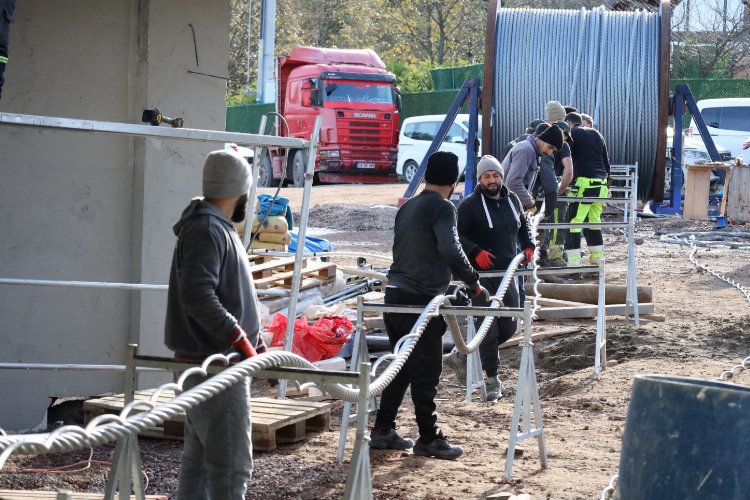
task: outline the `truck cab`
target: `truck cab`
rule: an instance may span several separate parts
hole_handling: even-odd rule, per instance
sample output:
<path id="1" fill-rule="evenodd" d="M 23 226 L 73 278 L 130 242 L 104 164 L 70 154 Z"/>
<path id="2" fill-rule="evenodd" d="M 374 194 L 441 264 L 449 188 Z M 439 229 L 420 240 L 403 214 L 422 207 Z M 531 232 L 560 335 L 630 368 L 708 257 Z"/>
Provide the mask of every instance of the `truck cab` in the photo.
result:
<path id="1" fill-rule="evenodd" d="M 385 70 L 385 66 L 375 52 L 369 49 L 358 50 L 330 49 L 296 46 L 289 55 L 278 59 L 277 111 L 284 119 L 279 128 L 289 136 L 310 140 L 316 118 L 321 116 L 321 128 L 318 152 L 315 162 L 316 177 L 322 182 L 357 183 L 385 183 L 397 181 L 396 170 L 398 135 L 398 109 L 400 105 L 400 96 L 395 85 L 395 76 Z M 303 185 L 306 156 L 303 150 L 289 151 L 271 149 L 266 167 L 273 172 L 261 172 L 259 183 L 264 186 L 264 178 L 271 180 L 266 185 L 276 185 L 284 172 L 296 187 Z"/>

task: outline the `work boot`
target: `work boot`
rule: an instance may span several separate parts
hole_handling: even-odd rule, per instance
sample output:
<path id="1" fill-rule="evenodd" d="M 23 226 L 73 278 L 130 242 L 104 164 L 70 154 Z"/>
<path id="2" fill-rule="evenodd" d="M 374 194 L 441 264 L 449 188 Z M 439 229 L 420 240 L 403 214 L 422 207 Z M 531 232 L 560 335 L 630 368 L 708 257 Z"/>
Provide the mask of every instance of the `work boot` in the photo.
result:
<path id="1" fill-rule="evenodd" d="M 424 442 L 420 436 L 413 448 L 413 453 L 420 456 L 431 457 L 448 460 L 454 460 L 460 457 L 463 453 L 463 449 L 459 446 L 453 446 L 449 444 L 441 431 L 433 440 L 428 443 Z"/>
<path id="2" fill-rule="evenodd" d="M 589 246 L 589 254 L 588 259 L 590 265 L 598 265 L 604 257 L 603 249 L 603 245 L 599 245 L 597 246 Z"/>
<path id="3" fill-rule="evenodd" d="M 379 449 L 383 449 L 406 450 L 414 446 L 414 442 L 410 439 L 401 437 L 393 428 L 387 430 L 383 430 L 375 428 L 374 427 L 370 434 L 370 448 Z"/>
<path id="4" fill-rule="evenodd" d="M 498 376 L 493 377 L 488 377 L 485 383 L 486 395 L 485 401 L 489 402 L 498 400 L 502 395 L 502 384 L 500 381 Z"/>
<path id="5" fill-rule="evenodd" d="M 564 255 L 564 245 L 550 245 L 548 252 L 548 258 L 551 264 L 558 260 L 562 260 Z"/>
<path id="6" fill-rule="evenodd" d="M 566 249 L 565 251 L 567 258 L 567 266 L 572 267 L 581 266 L 581 252 L 580 248 L 576 249 Z"/>
<path id="7" fill-rule="evenodd" d="M 460 383 L 465 385 L 467 380 L 467 358 L 454 348 L 449 354 L 443 356 L 444 363 L 454 371 L 459 382 Z"/>

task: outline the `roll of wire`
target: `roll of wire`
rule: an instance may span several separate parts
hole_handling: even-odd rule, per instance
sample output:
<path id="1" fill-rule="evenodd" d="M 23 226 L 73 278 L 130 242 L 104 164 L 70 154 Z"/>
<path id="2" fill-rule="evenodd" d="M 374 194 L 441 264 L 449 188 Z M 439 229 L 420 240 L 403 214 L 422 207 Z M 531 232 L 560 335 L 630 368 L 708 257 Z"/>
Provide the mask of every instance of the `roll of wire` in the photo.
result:
<path id="1" fill-rule="evenodd" d="M 592 10 L 498 9 L 496 16 L 493 101 L 494 110 L 492 150 L 499 153 L 510 140 L 523 133 L 533 119 L 544 119 L 544 108 L 548 101 L 555 100 L 591 115 L 598 130 L 604 135 L 612 164 L 639 164 L 639 192 L 643 200 L 650 196 L 656 161 L 659 111 L 659 50 L 660 20 L 659 13 L 610 11 L 599 7 Z"/>

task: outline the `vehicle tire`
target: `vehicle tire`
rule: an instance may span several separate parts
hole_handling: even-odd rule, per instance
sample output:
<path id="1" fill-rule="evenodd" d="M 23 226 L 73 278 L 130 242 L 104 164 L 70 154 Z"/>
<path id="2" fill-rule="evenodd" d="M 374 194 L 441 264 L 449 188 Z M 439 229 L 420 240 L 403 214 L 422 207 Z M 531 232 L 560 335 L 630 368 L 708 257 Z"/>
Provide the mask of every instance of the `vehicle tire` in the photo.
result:
<path id="1" fill-rule="evenodd" d="M 291 177 L 292 185 L 295 187 L 304 187 L 304 176 L 306 167 L 305 152 L 301 150 L 297 150 L 294 155 L 292 162 L 291 169 L 290 167 L 291 172 L 288 172 L 288 177 Z"/>
<path id="2" fill-rule="evenodd" d="M 261 161 L 259 166 L 258 181 L 258 187 L 275 187 L 279 185 L 279 180 L 273 178 L 273 170 L 272 163 L 270 157 L 266 155 Z"/>
<path id="3" fill-rule="evenodd" d="M 416 162 L 412 160 L 408 160 L 404 165 L 403 170 L 403 175 L 406 182 L 410 183 L 417 172 L 419 168 L 419 166 Z"/>

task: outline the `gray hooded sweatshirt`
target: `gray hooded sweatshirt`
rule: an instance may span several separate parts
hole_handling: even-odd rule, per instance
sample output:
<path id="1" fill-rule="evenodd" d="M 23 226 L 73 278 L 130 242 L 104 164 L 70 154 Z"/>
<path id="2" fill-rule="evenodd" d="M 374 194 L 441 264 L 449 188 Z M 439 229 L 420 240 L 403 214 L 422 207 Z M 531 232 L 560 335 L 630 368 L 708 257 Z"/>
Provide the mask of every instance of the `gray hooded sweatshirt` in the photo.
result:
<path id="1" fill-rule="evenodd" d="M 193 200 L 183 213 L 174 230 L 177 240 L 174 252 L 170 276 L 165 331 L 165 343 L 168 348 L 182 355 L 201 357 L 227 351 L 239 325 L 254 346 L 258 346 L 260 329 L 259 308 L 246 251 L 232 224 L 217 207 L 198 198 Z"/>
<path id="2" fill-rule="evenodd" d="M 509 190 L 518 196 L 524 208 L 527 209 L 535 205 L 535 201 L 529 190 L 534 186 L 539 168 L 539 153 L 535 146 L 536 137 L 532 135 L 521 142 L 515 145 L 505 157 L 502 162 L 505 184 Z"/>

